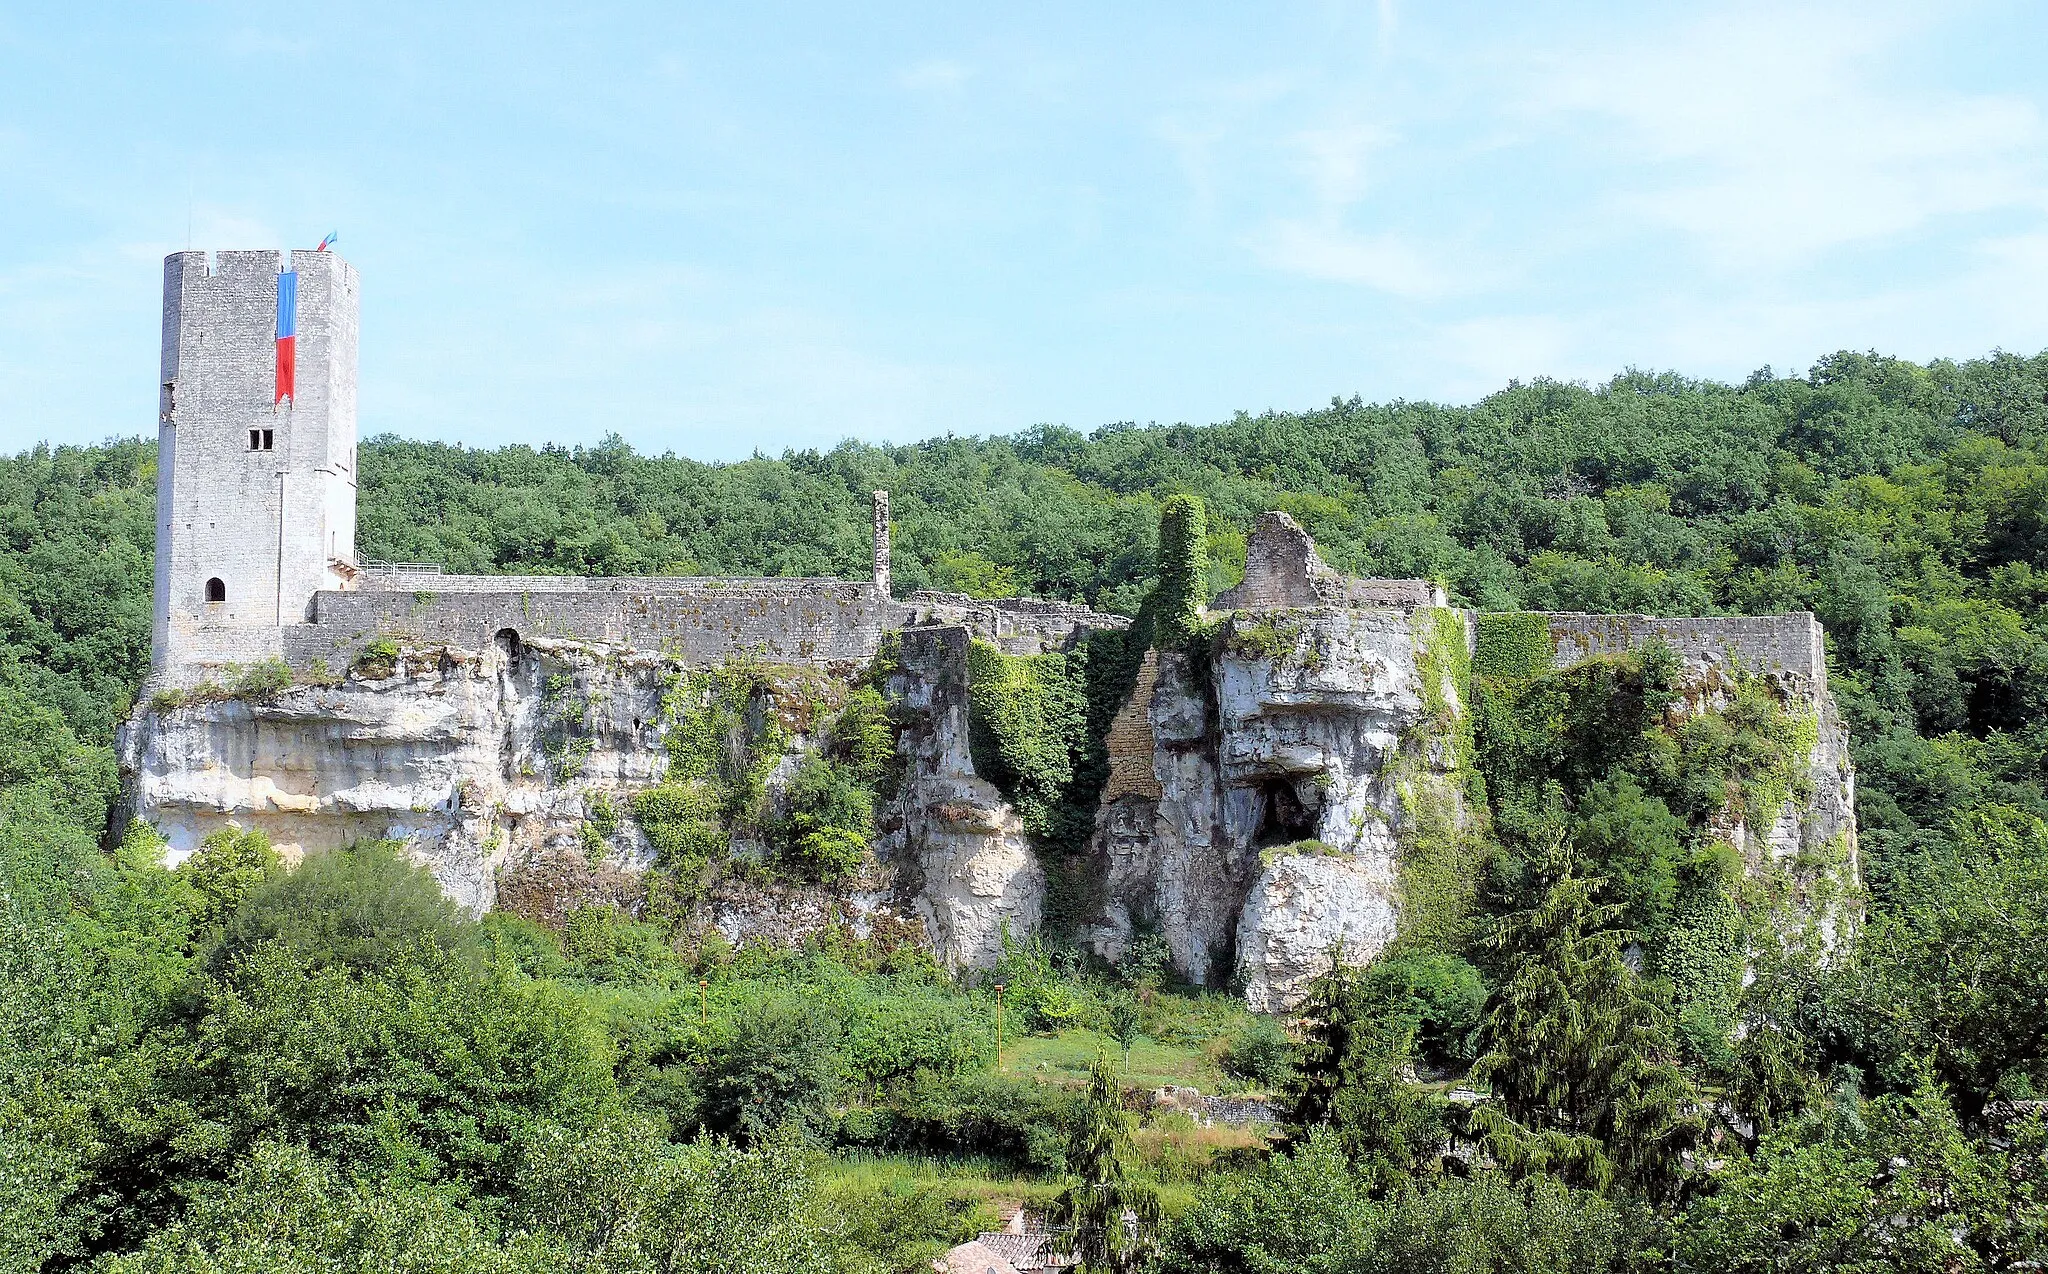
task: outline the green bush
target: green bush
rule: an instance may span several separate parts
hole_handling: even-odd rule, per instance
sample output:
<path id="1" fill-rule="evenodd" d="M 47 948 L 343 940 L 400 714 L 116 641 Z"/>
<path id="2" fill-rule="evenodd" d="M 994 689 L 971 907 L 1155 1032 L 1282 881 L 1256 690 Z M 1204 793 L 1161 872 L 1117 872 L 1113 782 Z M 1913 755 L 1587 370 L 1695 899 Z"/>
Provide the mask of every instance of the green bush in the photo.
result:
<path id="1" fill-rule="evenodd" d="M 928 1080 L 915 1084 L 892 1105 L 882 1148 L 897 1152 L 988 1157 L 1020 1167 L 1054 1172 L 1064 1165 L 1067 1141 L 1079 1115 L 1081 1099 L 1068 1090 L 1015 1077 L 976 1073 L 948 1082 Z"/>
<path id="2" fill-rule="evenodd" d="M 865 856 L 875 827 L 871 792 L 850 766 L 818 752 L 809 752 L 801 760 L 783 792 L 785 812 L 770 830 L 783 855 L 818 880 L 839 879 L 858 868 Z"/>
<path id="3" fill-rule="evenodd" d="M 1269 1019 L 1255 1018 L 1233 1034 L 1221 1059 L 1224 1070 L 1236 1078 L 1269 1091 L 1277 1090 L 1285 1083 L 1293 1068 L 1295 1048 L 1284 1032 Z"/>
<path id="4" fill-rule="evenodd" d="M 1447 953 L 1413 950 L 1387 956 L 1367 968 L 1360 985 L 1364 1000 L 1383 1021 L 1400 1022 L 1423 1060 L 1440 1070 L 1461 1070 L 1477 1056 L 1475 1034 L 1487 997 L 1487 987 L 1479 971 L 1464 959 Z"/>
<path id="5" fill-rule="evenodd" d="M 195 1009 L 189 1024 L 167 1037 L 156 1089 L 137 1094 L 138 1107 L 118 1113 L 136 1154 L 165 1175 L 136 1183 L 144 1211 L 170 1202 L 154 1193 L 188 1177 L 220 1177 L 259 1142 L 273 1139 L 313 1145 L 347 1171 L 448 1181 L 485 1194 L 504 1190 L 518 1144 L 536 1127 L 550 1123 L 583 1124 L 618 1106 L 609 1051 L 574 998 L 549 984 L 514 981 L 437 948 L 416 949 L 410 960 L 376 967 L 299 945 L 321 930 L 311 927 L 246 949 L 228 972 L 194 987 Z"/>
<path id="6" fill-rule="evenodd" d="M 1060 807 L 1074 778 L 1076 758 L 1088 748 L 1089 699 L 1078 656 L 1059 653 L 1012 657 L 977 639 L 969 651 L 970 748 L 977 773 L 993 782 L 1015 804 L 1027 830 L 1042 837 L 1054 832 Z"/>
<path id="7" fill-rule="evenodd" d="M 656 853 L 657 868 L 694 884 L 707 865 L 725 857 L 730 839 L 721 820 L 720 799 L 710 785 L 701 780 L 671 780 L 636 793 L 632 801 L 633 814 Z"/>
<path id="8" fill-rule="evenodd" d="M 861 686 L 854 690 L 833 720 L 829 733 L 834 757 L 845 764 L 860 781 L 872 787 L 883 785 L 892 778 L 897 763 L 895 731 L 887 706 L 880 692 L 871 686 Z"/>
<path id="9" fill-rule="evenodd" d="M 222 1270 L 360 1274 L 537 1274 L 559 1267 L 544 1242 L 529 1234 L 501 1247 L 488 1221 L 460 1208 L 448 1193 L 398 1174 L 353 1180 L 300 1144 L 265 1142 L 237 1164 L 227 1183 L 198 1189 L 188 1211 L 181 1218 L 150 1235 L 140 1249 L 93 1266 L 110 1274 L 221 1274 Z"/>
<path id="10" fill-rule="evenodd" d="M 379 637 L 367 643 L 354 661 L 354 669 L 361 677 L 371 680 L 383 680 L 393 675 L 401 652 L 397 644 L 390 639 Z"/>
<path id="11" fill-rule="evenodd" d="M 281 946 L 313 968 L 331 964 L 369 971 L 408 961 L 424 950 L 469 954 L 477 948 L 478 928 L 445 896 L 429 871 L 407 859 L 398 843 L 372 840 L 341 850 L 312 854 L 297 868 L 253 889 L 228 924 L 222 941 L 213 956 L 213 968 L 227 970 L 259 946 Z"/>
<path id="12" fill-rule="evenodd" d="M 571 911 L 561 934 L 561 948 L 569 963 L 567 971 L 596 980 L 635 983 L 655 982 L 666 972 L 682 968 L 681 958 L 670 948 L 656 927 L 633 920 L 608 905 L 586 905 Z"/>
<path id="13" fill-rule="evenodd" d="M 180 875 L 190 883 L 203 901 L 193 920 L 201 930 L 224 924 L 239 911 L 251 893 L 272 884 L 286 872 L 282 861 L 271 847 L 267 835 L 261 831 L 230 828 L 221 828 L 209 834 L 179 868 Z"/>
<path id="14" fill-rule="evenodd" d="M 697 1113 L 700 1127 L 745 1145 L 759 1144 L 785 1125 L 813 1138 L 830 1128 L 830 1104 L 841 1070 L 838 1020 L 793 999 L 776 998 L 753 1007 L 743 1022 L 737 1023 L 711 1047 L 699 1085 L 701 1095 Z"/>

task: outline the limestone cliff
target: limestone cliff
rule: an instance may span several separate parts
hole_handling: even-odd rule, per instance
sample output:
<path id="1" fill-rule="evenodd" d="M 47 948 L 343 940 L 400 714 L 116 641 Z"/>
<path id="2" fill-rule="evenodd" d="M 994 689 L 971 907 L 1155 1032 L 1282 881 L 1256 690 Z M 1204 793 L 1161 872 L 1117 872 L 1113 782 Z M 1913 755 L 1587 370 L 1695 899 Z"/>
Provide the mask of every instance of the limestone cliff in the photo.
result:
<path id="1" fill-rule="evenodd" d="M 1456 689 L 1420 650 L 1414 613 L 1388 608 L 1322 607 L 1239 613 L 1225 620 L 1210 661 L 1175 653 L 1160 656 L 1147 703 L 1133 703 L 1149 718 L 1156 794 L 1128 787 L 1111 791 L 1099 822 L 1098 841 L 1109 862 L 1109 901 L 1097 948 L 1114 958 L 1139 926 L 1163 933 L 1177 965 L 1194 981 L 1216 985 L 1236 977 L 1253 1007 L 1273 1010 L 1292 1003 L 1339 943 L 1356 959 L 1368 959 L 1391 942 L 1399 928 L 1401 835 L 1428 808 L 1456 811 L 1453 750 L 1442 745 L 1440 724 L 1457 711 Z M 1461 619 L 1452 640 L 1465 641 Z"/>
<path id="2" fill-rule="evenodd" d="M 395 646 L 391 657 L 362 660 L 344 677 L 264 693 L 172 695 L 142 709 L 123 734 L 123 758 L 137 814 L 164 834 L 174 863 L 220 827 L 259 828 L 290 859 L 367 839 L 402 840 L 456 901 L 476 913 L 501 905 L 554 923 L 586 902 L 639 908 L 654 850 L 630 814 L 634 795 L 664 780 L 680 664 L 668 657 L 580 642 L 516 641 L 508 636 L 477 652 L 444 645 Z M 695 922 L 732 940 L 792 941 L 836 922 L 863 932 L 876 917 L 917 926 L 940 956 L 956 964 L 988 964 L 1000 954 L 1002 926 L 1027 934 L 1037 925 L 1044 881 L 1014 813 L 973 770 L 966 746 L 963 628 L 915 632 L 890 686 L 900 705 L 904 779 L 897 799 L 881 811 L 877 851 L 853 876 L 829 888 L 762 871 L 722 872 L 696 907 Z M 811 748 L 810 711 L 844 693 L 850 673 L 783 668 L 758 711 L 787 713 L 780 760 L 768 773 L 766 799 L 772 807 L 801 753 Z M 730 847 L 739 863 L 760 860 L 762 849 L 742 835 Z"/>
<path id="3" fill-rule="evenodd" d="M 219 826 L 260 827 L 290 857 L 373 838 L 399 839 L 467 909 L 508 908 L 554 924 L 590 902 L 657 912 L 730 939 L 792 942 L 831 925 L 917 936 L 952 967 L 987 967 L 1047 915 L 1048 872 L 1018 810 L 977 766 L 969 741 L 975 701 L 973 641 L 1017 657 L 1075 650 L 1123 621 L 1066 605 L 915 594 L 855 658 L 777 664 L 719 647 L 717 663 L 686 642 L 657 653 L 620 641 L 518 635 L 491 617 L 437 638 L 416 621 L 344 633 L 350 661 L 340 676 L 311 661 L 286 685 L 170 688 L 141 707 L 122 735 L 123 761 L 137 814 L 163 831 L 175 861 Z M 1107 761 L 1089 838 L 1082 875 L 1097 888 L 1080 938 L 1115 960 L 1143 933 L 1163 938 L 1176 970 L 1198 985 L 1239 985 L 1254 1008 L 1288 1009 L 1336 951 L 1361 962 L 1461 911 L 1477 883 L 1471 679 L 1489 632 L 1512 630 L 1529 668 L 1557 668 L 1659 645 L 1677 658 L 1677 717 L 1725 709 L 1736 687 L 1763 684 L 1797 724 L 1798 775 L 1756 816 L 1734 801 L 1711 831 L 1738 848 L 1753 875 L 1773 874 L 1831 943 L 1855 912 L 1854 776 L 1813 616 L 1687 619 L 1549 614 L 1473 617 L 1424 582 L 1347 580 L 1322 563 L 1304 532 L 1283 514 L 1264 514 L 1253 531 L 1244 583 L 1216 600 L 1200 642 L 1145 654 L 1103 738 L 1063 740 L 1074 756 L 1106 746 Z M 805 754 L 824 744 L 823 724 L 859 683 L 883 690 L 896 757 L 864 862 L 826 886 L 775 860 L 763 839 Z M 634 815 L 636 795 L 669 784 L 675 733 L 710 705 L 691 699 L 713 668 L 752 668 L 726 745 L 748 748 L 760 789 L 712 851 L 719 866 L 685 889 L 664 878 L 655 844 Z"/>

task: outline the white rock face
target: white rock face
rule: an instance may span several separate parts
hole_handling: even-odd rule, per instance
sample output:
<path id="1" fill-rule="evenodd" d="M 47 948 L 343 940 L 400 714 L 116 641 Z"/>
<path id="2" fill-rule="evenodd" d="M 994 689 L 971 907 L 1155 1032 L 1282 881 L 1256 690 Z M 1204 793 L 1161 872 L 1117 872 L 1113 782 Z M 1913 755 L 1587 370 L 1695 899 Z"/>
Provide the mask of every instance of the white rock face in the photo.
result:
<path id="1" fill-rule="evenodd" d="M 1280 1012 L 1298 1003 L 1307 984 L 1331 967 L 1332 954 L 1339 951 L 1347 964 L 1365 961 L 1385 949 L 1397 935 L 1398 915 L 1390 861 L 1348 856 L 1283 855 L 1275 857 L 1257 880 L 1244 904 L 1238 953 L 1248 1007 L 1261 1012 Z"/>
<path id="2" fill-rule="evenodd" d="M 401 840 L 457 903 L 479 914 L 510 892 L 514 907 L 553 916 L 588 900 L 637 906 L 652 851 L 629 816 L 632 796 L 665 776 L 664 699 L 676 670 L 671 660 L 591 644 L 508 642 L 478 653 L 439 647 L 406 650 L 390 677 L 290 689 L 266 701 L 219 698 L 139 713 L 123 733 L 123 753 L 138 816 L 163 832 L 174 864 L 220 827 L 260 828 L 289 860 L 369 839 Z M 841 920 L 862 933 L 874 916 L 921 917 L 935 953 L 954 966 L 987 966 L 1000 957 L 1004 930 L 1022 941 L 1038 929 L 1046 880 L 1016 814 L 973 768 L 967 741 L 964 630 L 918 636 L 892 689 L 903 698 L 905 774 L 899 798 L 881 813 L 877 861 L 835 889 L 793 882 L 720 882 L 698 919 L 735 943 L 753 939 L 785 943 Z M 606 803 L 621 817 L 592 862 L 588 815 Z M 768 780 L 771 802 L 796 764 L 792 752 Z M 759 856 L 760 847 L 736 843 L 734 854 Z"/>
<path id="3" fill-rule="evenodd" d="M 1227 635 L 1217 666 L 1217 695 L 1228 832 L 1252 846 L 1312 842 L 1309 852 L 1272 852 L 1245 900 L 1237 928 L 1237 971 L 1249 1004 L 1267 1012 L 1293 1006 L 1340 949 L 1348 962 L 1370 961 L 1394 939 L 1398 927 L 1400 835 L 1412 801 L 1448 799 L 1449 783 L 1439 764 L 1446 750 L 1431 746 L 1414 621 L 1406 610 L 1366 609 L 1286 611 L 1232 622 L 1282 639 L 1276 656 L 1241 654 L 1244 643 Z M 1437 690 L 1456 711 L 1455 687 L 1446 684 Z"/>
<path id="4" fill-rule="evenodd" d="M 1410 611 L 1397 609 L 1321 607 L 1248 613 L 1232 618 L 1204 687 L 1185 655 L 1161 654 L 1149 709 L 1158 799 L 1126 794 L 1108 803 L 1098 820 L 1097 846 L 1107 857 L 1109 903 L 1094 942 L 1114 959 L 1141 927 L 1161 933 L 1178 969 L 1196 983 L 1215 984 L 1236 975 L 1254 1008 L 1277 1010 L 1294 1004 L 1340 943 L 1348 961 L 1367 961 L 1393 940 L 1398 920 L 1399 835 L 1407 806 L 1420 790 L 1444 800 L 1446 749 L 1432 746 Z M 1446 701 L 1456 711 L 1456 688 L 1445 686 Z"/>
<path id="5" fill-rule="evenodd" d="M 890 683 L 908 724 L 900 744 L 909 761 L 909 774 L 898 802 L 899 825 L 885 833 L 885 853 L 902 859 L 915 875 L 914 905 L 941 960 L 952 967 L 989 967 L 1001 957 L 1005 930 L 1018 942 L 1036 932 L 1043 914 L 1046 878 L 1017 815 L 992 784 L 976 775 L 969 750 L 965 630 L 952 629 L 905 633 L 900 673 Z"/>
<path id="6" fill-rule="evenodd" d="M 491 907 L 501 867 L 550 850 L 583 853 L 580 830 L 594 795 L 617 796 L 658 781 L 667 764 L 657 733 L 666 670 L 660 661 L 565 644 L 468 652 L 446 649 L 407 653 L 389 678 L 293 688 L 266 702 L 224 699 L 141 712 L 123 733 L 124 760 L 133 784 L 137 815 L 165 835 L 173 863 L 188 855 L 207 834 L 226 826 L 261 829 L 288 859 L 379 837 L 403 841 L 455 901 L 477 914 Z M 590 748 L 573 779 L 558 782 L 545 746 L 550 713 L 575 703 Z M 646 847 L 624 824 L 613 852 L 628 865 L 644 858 Z"/>

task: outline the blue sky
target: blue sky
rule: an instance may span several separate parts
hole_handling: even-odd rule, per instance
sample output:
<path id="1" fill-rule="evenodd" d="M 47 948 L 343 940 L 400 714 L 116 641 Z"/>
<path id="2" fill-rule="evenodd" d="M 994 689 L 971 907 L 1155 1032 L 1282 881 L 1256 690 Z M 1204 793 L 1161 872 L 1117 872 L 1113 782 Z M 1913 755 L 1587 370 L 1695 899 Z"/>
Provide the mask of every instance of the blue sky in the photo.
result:
<path id="1" fill-rule="evenodd" d="M 0 7 L 0 449 L 152 431 L 161 256 L 182 247 L 309 247 L 331 229 L 364 276 L 361 428 L 482 444 L 593 441 L 614 430 L 638 447 L 715 459 L 801 446 L 1120 421 L 1200 421 L 1351 396 L 1469 401 L 1519 376 L 1601 380 L 1629 365 L 1730 379 L 1851 346 L 1923 358 L 2048 348 L 2048 4 L 2033 2 L 1702 5 L 1551 3 L 864 5 L 27 3 Z"/>

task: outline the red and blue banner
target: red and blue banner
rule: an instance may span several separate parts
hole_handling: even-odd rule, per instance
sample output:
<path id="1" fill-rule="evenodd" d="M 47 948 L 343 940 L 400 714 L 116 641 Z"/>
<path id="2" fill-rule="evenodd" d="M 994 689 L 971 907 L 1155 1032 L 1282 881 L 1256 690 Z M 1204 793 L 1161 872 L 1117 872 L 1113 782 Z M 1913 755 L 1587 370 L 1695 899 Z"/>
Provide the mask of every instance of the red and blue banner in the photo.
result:
<path id="1" fill-rule="evenodd" d="M 295 355 L 297 275 L 295 271 L 286 271 L 278 276 L 276 320 L 276 378 L 273 405 L 294 397 L 295 381 Z"/>

